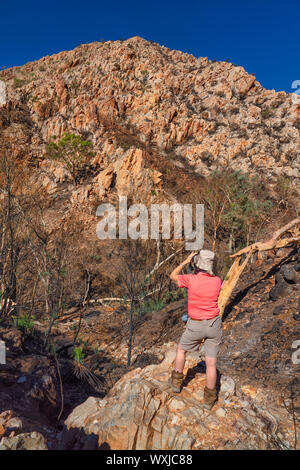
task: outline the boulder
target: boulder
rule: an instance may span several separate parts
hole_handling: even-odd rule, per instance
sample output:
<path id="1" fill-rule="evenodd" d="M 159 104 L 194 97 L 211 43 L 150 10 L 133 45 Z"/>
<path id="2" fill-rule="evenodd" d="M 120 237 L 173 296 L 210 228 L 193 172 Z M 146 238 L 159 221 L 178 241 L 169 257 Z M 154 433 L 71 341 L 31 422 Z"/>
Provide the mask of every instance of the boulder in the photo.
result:
<path id="1" fill-rule="evenodd" d="M 27 433 L 20 434 L 16 436 L 10 437 L 3 437 L 0 443 L 0 450 L 48 450 L 47 442 L 43 435 L 37 432 L 33 432 Z"/>
<path id="2" fill-rule="evenodd" d="M 284 281 L 277 284 L 269 290 L 269 297 L 272 301 L 276 301 L 278 299 L 287 296 L 290 290 L 289 287 L 289 285 Z"/>
<path id="3" fill-rule="evenodd" d="M 280 271 L 282 274 L 284 279 L 289 283 L 290 283 L 294 284 L 298 282 L 298 277 L 299 277 L 293 266 L 286 264 L 281 267 Z"/>
<path id="4" fill-rule="evenodd" d="M 226 399 L 228 396 L 234 395 L 235 391 L 235 382 L 232 378 L 228 376 L 223 375 L 221 376 L 220 385 L 220 394 L 221 394 L 225 395 Z"/>

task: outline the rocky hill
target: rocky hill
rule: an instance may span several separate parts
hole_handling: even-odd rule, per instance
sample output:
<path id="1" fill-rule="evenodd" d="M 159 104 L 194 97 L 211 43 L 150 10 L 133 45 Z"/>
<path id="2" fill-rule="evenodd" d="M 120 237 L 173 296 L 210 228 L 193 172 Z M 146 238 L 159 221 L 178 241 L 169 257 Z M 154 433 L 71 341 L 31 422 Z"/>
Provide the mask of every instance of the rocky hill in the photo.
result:
<path id="1" fill-rule="evenodd" d="M 212 61 L 169 49 L 138 37 L 122 41 L 96 42 L 0 72 L 0 154 L 8 156 L 11 167 L 1 165 L 1 286 L 6 273 L 13 279 L 15 310 L 0 320 L 0 337 L 8 346 L 8 364 L 0 369 L 0 448 L 140 448 L 198 449 L 203 448 L 296 448 L 299 407 L 299 385 L 297 363 L 292 362 L 292 344 L 299 339 L 299 251 L 296 245 L 252 259 L 235 289 L 223 317 L 225 337 L 219 360 L 220 400 L 211 415 L 201 409 L 203 381 L 201 356 L 188 359 L 185 393 L 176 398 L 165 388 L 175 346 L 183 327 L 181 317 L 186 311 L 186 300 L 171 289 L 167 275 L 176 259 L 178 244 L 170 242 L 149 255 L 151 269 L 164 257 L 173 256 L 163 272 L 159 271 L 153 291 L 164 294 L 146 305 L 141 315 L 136 315 L 131 368 L 126 366 L 128 346 L 128 316 L 121 279 L 125 249 L 121 242 L 99 240 L 96 235 L 96 208 L 102 202 L 116 203 L 119 195 L 126 195 L 132 202 L 204 202 L 206 210 L 205 245 L 211 247 L 214 241 L 224 277 L 231 262 L 227 248 L 233 217 L 219 228 L 223 199 L 237 196 L 241 213 L 260 207 L 255 200 L 272 202 L 272 208 L 251 219 L 239 244 L 262 239 L 299 214 L 300 140 L 300 108 L 287 93 L 267 90 L 242 68 L 230 63 Z M 76 134 L 93 149 L 75 176 L 63 161 L 50 159 L 48 143 L 60 141 L 67 134 Z M 249 188 L 243 178 L 227 184 L 234 192 L 211 200 L 214 170 L 237 170 L 259 179 Z M 51 316 L 51 305 L 56 302 L 47 293 L 54 287 L 61 308 Z M 84 345 L 84 368 L 77 367 L 76 348 Z M 7 207 L 11 210 L 13 238 L 8 235 Z M 45 346 L 51 330 L 51 344 L 58 353 L 55 357 Z M 130 434 L 123 429 L 129 422 Z M 15 272 L 7 270 L 16 263 Z"/>
<path id="2" fill-rule="evenodd" d="M 204 178 L 217 169 L 230 168 L 263 178 L 254 187 L 254 191 L 273 201 L 274 213 L 271 219 L 263 221 L 261 234 L 254 227 L 252 236 L 264 236 L 263 229 L 275 219 L 277 226 L 298 214 L 299 206 L 299 106 L 293 103 L 292 95 L 265 89 L 241 67 L 225 62 L 215 62 L 161 46 L 138 37 L 122 41 L 97 42 L 78 46 L 74 51 L 64 51 L 21 66 L 0 71 L 0 80 L 5 86 L 5 104 L 0 105 L 0 141 L 12 158 L 26 166 L 29 170 L 22 179 L 23 189 L 31 197 L 34 191 L 48 198 L 46 206 L 50 209 L 45 217 L 49 231 L 65 226 L 70 239 L 72 234 L 81 230 L 81 242 L 69 242 L 79 250 L 89 244 L 89 251 L 100 245 L 95 232 L 97 222 L 96 209 L 102 201 L 115 203 L 118 195 L 127 195 L 129 201 L 153 203 L 164 202 L 204 202 L 206 210 L 206 239 L 211 244 L 213 210 L 203 197 Z M 93 155 L 84 162 L 79 175 L 79 185 L 74 185 L 71 173 L 63 162 L 50 160 L 47 150 L 47 144 L 62 137 L 65 133 L 74 133 L 93 144 Z M 288 193 L 290 197 L 289 207 L 285 206 Z M 229 237 L 228 230 L 222 238 Z"/>
<path id="3" fill-rule="evenodd" d="M 196 184 L 197 189 L 202 177 L 219 168 L 228 167 L 264 177 L 272 190 L 275 175 L 291 177 L 297 187 L 299 179 L 299 140 L 300 121 L 299 106 L 293 102 L 292 95 L 265 89 L 241 67 L 225 62 L 215 62 L 161 46 L 138 37 L 122 41 L 97 42 L 78 46 L 72 51 L 64 51 L 21 66 L 0 71 L 0 79 L 6 87 L 6 104 L 0 106 L 0 128 L 2 139 L 13 157 L 30 165 L 32 173 L 26 185 L 42 187 L 47 193 L 64 201 L 64 210 L 62 216 L 58 210 L 56 220 L 77 217 L 82 221 L 87 232 L 89 225 L 95 226 L 95 207 L 114 192 L 150 202 L 178 200 Z M 45 145 L 55 138 L 59 139 L 65 132 L 78 134 L 93 143 L 94 156 L 87 161 L 80 186 L 76 188 L 69 184 L 72 180 L 69 170 L 62 163 L 49 160 Z M 83 217 L 88 209 L 89 217 Z"/>
<path id="4" fill-rule="evenodd" d="M 300 127 L 299 106 L 292 101 L 292 95 L 264 89 L 256 80 L 254 75 L 249 74 L 242 68 L 230 63 L 210 61 L 206 58 L 199 58 L 135 37 L 125 41 L 84 44 L 71 51 L 67 51 L 0 72 L 0 79 L 5 83 L 7 105 L 1 108 L 1 127 L 5 128 L 4 135 L 20 142 L 15 149 L 16 156 L 26 153 L 27 157 L 36 162 L 42 161 L 46 153 L 42 145 L 54 136 L 60 137 L 65 132 L 81 133 L 95 143 L 96 155 L 92 163 L 104 167 L 111 166 L 113 172 L 119 169 L 125 148 L 152 146 L 171 159 L 175 169 L 182 164 L 190 165 L 198 174 L 205 174 L 223 164 L 253 172 L 266 172 L 270 175 L 282 173 L 299 178 L 299 131 Z M 114 135 L 111 126 L 116 126 L 130 136 Z"/>

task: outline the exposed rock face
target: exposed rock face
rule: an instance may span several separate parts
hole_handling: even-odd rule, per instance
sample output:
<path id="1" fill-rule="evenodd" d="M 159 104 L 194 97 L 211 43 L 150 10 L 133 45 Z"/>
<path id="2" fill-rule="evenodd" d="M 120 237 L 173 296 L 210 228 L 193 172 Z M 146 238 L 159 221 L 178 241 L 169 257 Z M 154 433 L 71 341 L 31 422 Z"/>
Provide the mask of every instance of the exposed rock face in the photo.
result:
<path id="1" fill-rule="evenodd" d="M 66 428 L 62 437 L 62 447 L 67 449 L 71 439 L 73 448 L 78 448 L 73 434 L 77 431 L 78 435 L 97 436 L 99 448 L 122 449 L 177 449 L 248 449 L 293 448 L 293 427 L 284 429 L 284 440 L 279 424 L 282 411 L 266 409 L 264 401 L 265 397 L 264 391 L 246 385 L 235 394 L 235 384 L 231 377 L 222 376 L 218 402 L 210 413 L 202 408 L 205 379 L 204 371 L 195 356 L 190 355 L 186 364 L 186 376 L 183 389 L 179 395 L 171 392 L 167 383 L 176 353 L 176 345 L 169 343 L 165 348 L 165 359 L 161 364 L 148 366 L 143 369 L 137 369 L 130 372 L 117 382 L 105 399 L 91 397 L 85 402 L 74 410 L 65 422 Z"/>
<path id="2" fill-rule="evenodd" d="M 27 108 L 31 121 L 29 152 L 37 161 L 43 157 L 44 151 L 42 144 L 53 136 L 60 137 L 64 131 L 80 132 L 93 141 L 97 153 L 94 160 L 106 166 L 121 158 L 126 149 L 146 143 L 158 148 L 162 153 L 172 151 L 174 157 L 184 156 L 188 164 L 202 174 L 214 169 L 221 163 L 252 172 L 266 171 L 270 174 L 285 174 L 299 178 L 299 106 L 292 101 L 292 95 L 264 89 L 256 80 L 243 69 L 230 63 L 214 62 L 151 43 L 139 37 L 135 37 L 123 42 L 114 42 L 83 44 L 71 51 L 63 51 L 58 54 L 0 72 L 0 78 L 5 84 L 7 92 L 6 110 L 21 104 Z M 120 163 L 122 187 L 131 183 L 128 179 L 127 167 Z M 22 123 L 18 128 L 20 144 L 22 144 Z M 112 138 L 112 131 L 117 126 L 120 132 Z M 131 141 L 126 138 L 126 133 L 135 137 Z"/>
<path id="3" fill-rule="evenodd" d="M 22 430 L 23 425 L 22 420 L 14 416 L 14 414 L 12 410 L 6 410 L 0 414 L 0 437 L 4 436 L 5 434 L 9 435 L 12 432 L 17 432 Z"/>
<path id="4" fill-rule="evenodd" d="M 18 418 L 12 410 L 6 410 L 0 414 L 0 450 L 48 450 L 48 448 L 46 440 L 42 434 L 38 432 L 24 432 L 23 428 L 28 425 L 26 418 Z"/>
<path id="5" fill-rule="evenodd" d="M 144 193 L 149 195 L 152 188 L 161 186 L 161 173 L 155 170 L 145 168 L 143 153 L 142 149 L 129 149 L 122 157 L 111 164 L 104 170 L 99 173 L 93 180 L 94 188 L 100 198 L 104 196 L 112 185 L 115 177 L 115 186 L 119 195 L 132 196 L 137 190 L 142 199 Z"/>

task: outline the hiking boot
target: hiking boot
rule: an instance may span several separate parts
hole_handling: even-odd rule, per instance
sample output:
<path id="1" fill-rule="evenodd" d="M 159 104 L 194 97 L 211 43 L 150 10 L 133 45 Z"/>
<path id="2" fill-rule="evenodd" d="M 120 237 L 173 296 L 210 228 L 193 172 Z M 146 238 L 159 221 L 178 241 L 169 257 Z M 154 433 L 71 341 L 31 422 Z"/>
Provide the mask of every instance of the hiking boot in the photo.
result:
<path id="1" fill-rule="evenodd" d="M 174 370 L 173 369 L 171 377 L 169 379 L 169 384 L 171 385 L 172 391 L 176 393 L 180 393 L 181 389 L 182 381 L 183 383 L 184 374 L 178 372 Z"/>
<path id="2" fill-rule="evenodd" d="M 211 410 L 217 400 L 217 395 L 216 388 L 214 389 L 208 389 L 205 385 L 204 394 L 204 403 L 203 407 L 208 410 Z"/>

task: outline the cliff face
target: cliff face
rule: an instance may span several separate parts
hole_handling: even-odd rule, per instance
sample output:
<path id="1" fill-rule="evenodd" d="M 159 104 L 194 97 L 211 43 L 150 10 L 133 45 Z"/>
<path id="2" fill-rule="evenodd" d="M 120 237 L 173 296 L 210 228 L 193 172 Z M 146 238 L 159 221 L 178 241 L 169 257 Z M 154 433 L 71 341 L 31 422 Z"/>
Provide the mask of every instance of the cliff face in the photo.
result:
<path id="1" fill-rule="evenodd" d="M 29 145 L 28 154 L 37 160 L 42 159 L 44 152 L 43 143 L 49 141 L 53 135 L 60 137 L 63 132 L 80 132 L 95 143 L 96 156 L 93 162 L 106 166 L 121 158 L 125 148 L 148 144 L 158 149 L 162 155 L 170 155 L 176 165 L 179 156 L 198 173 L 205 174 L 222 163 L 251 172 L 258 171 L 299 177 L 299 106 L 293 104 L 291 95 L 264 89 L 255 79 L 242 68 L 226 62 L 214 62 L 151 43 L 139 37 L 135 37 L 123 42 L 118 41 L 80 45 L 72 51 L 64 51 L 27 64 L 0 72 L 0 79 L 5 82 L 7 106 L 21 106 L 25 108 L 31 123 L 29 140 L 25 138 L 24 122 L 12 124 L 11 131 L 19 133 L 19 152 L 26 141 Z M 135 142 L 114 135 L 111 128 L 116 126 L 135 136 Z"/>

